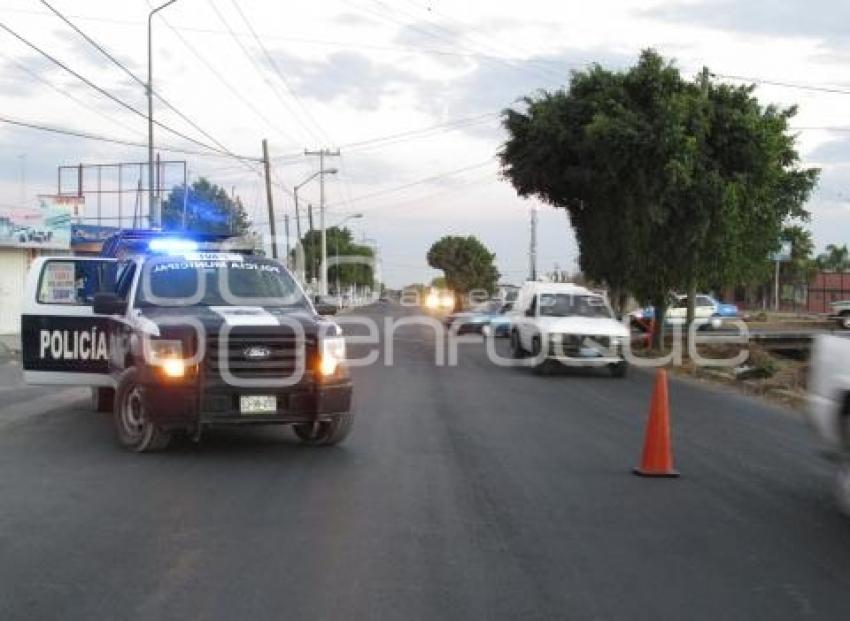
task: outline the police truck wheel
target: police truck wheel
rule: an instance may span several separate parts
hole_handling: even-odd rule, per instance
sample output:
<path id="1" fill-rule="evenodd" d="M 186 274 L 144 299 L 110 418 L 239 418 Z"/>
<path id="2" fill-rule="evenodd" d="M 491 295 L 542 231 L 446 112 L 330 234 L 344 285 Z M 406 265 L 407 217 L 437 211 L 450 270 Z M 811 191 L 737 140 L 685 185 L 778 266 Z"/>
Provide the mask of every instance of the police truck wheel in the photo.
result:
<path id="1" fill-rule="evenodd" d="M 841 328 L 846 329 L 850 329 L 850 312 L 845 311 L 840 314 L 839 324 Z"/>
<path id="2" fill-rule="evenodd" d="M 169 443 L 171 436 L 170 432 L 164 431 L 149 420 L 145 402 L 144 387 L 137 383 L 135 370 L 131 369 L 124 373 L 122 377 L 115 395 L 114 415 L 114 421 L 118 440 L 121 445 L 135 452 L 144 452 L 164 449 Z"/>
<path id="3" fill-rule="evenodd" d="M 313 446 L 327 446 L 339 444 L 351 433 L 355 415 L 351 412 L 336 415 L 331 421 L 321 421 L 313 423 L 302 423 L 293 425 L 293 431 L 302 443 Z"/>
<path id="4" fill-rule="evenodd" d="M 112 412 L 113 410 L 115 399 L 115 393 L 114 389 L 107 387 L 92 387 L 91 391 L 92 405 L 93 411 L 100 413 Z"/>

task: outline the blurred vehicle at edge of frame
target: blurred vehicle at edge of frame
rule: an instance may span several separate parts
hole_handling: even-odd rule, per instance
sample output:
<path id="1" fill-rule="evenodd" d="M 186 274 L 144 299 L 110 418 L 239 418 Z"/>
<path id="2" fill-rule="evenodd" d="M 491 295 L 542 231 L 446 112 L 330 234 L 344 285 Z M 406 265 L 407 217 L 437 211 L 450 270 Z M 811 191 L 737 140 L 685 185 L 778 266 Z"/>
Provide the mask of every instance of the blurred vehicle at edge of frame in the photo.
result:
<path id="1" fill-rule="evenodd" d="M 492 334 L 497 337 L 508 337 L 510 333 L 511 320 L 507 314 L 513 307 L 513 303 L 497 299 L 492 299 L 474 306 L 468 311 L 458 312 L 449 314 L 445 319 L 446 326 L 450 328 L 454 327 L 457 334 L 475 333 L 488 335 Z"/>
<path id="2" fill-rule="evenodd" d="M 837 464 L 835 479 L 835 497 L 840 510 L 846 515 L 850 516 L 850 377 L 846 372 L 846 362 L 850 357 L 850 339 L 844 337 L 831 335 L 820 335 L 815 337 L 811 357 L 808 382 L 807 413 L 809 422 L 826 445 L 825 455 Z"/>

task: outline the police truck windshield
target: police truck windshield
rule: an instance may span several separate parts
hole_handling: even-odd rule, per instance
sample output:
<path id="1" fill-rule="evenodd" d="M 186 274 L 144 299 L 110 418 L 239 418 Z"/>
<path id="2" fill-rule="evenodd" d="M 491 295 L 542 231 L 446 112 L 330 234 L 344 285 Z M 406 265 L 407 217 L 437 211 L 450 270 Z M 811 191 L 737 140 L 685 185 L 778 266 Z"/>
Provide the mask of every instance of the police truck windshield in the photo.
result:
<path id="1" fill-rule="evenodd" d="M 279 264 L 270 260 L 233 254 L 201 254 L 158 258 L 146 263 L 137 292 L 136 305 L 140 307 L 161 306 L 218 306 L 241 305 L 282 306 L 307 308 L 307 303 L 301 290 L 287 271 Z"/>

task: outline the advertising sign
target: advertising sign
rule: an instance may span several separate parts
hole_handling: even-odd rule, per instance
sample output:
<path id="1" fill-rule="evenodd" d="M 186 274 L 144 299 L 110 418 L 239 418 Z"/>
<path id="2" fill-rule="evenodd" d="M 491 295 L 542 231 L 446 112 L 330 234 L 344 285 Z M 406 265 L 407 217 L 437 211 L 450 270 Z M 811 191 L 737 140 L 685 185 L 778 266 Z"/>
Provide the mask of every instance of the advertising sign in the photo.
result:
<path id="1" fill-rule="evenodd" d="M 78 253 L 99 253 L 105 240 L 117 233 L 120 229 L 116 227 L 108 226 L 77 224 L 72 224 L 71 229 L 71 248 Z"/>
<path id="2" fill-rule="evenodd" d="M 82 216 L 84 204 L 84 197 L 72 196 L 39 195 L 37 207 L 10 207 L 0 208 L 0 246 L 55 249 L 68 249 L 70 245 L 72 219 Z"/>

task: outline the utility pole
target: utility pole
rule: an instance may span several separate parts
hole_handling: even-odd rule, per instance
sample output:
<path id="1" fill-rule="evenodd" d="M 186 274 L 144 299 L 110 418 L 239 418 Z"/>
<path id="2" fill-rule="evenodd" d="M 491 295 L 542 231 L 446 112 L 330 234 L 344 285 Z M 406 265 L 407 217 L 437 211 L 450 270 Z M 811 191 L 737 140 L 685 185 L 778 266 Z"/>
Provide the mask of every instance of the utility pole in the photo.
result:
<path id="1" fill-rule="evenodd" d="M 290 238 L 289 215 L 285 213 L 284 218 L 285 232 L 286 254 L 285 264 L 288 268 L 290 264 Z"/>
<path id="2" fill-rule="evenodd" d="M 529 262 L 529 280 L 533 281 L 537 280 L 537 211 L 536 206 L 532 205 L 531 210 L 530 235 Z"/>
<path id="3" fill-rule="evenodd" d="M 320 179 L 320 217 L 321 239 L 320 294 L 326 297 L 328 293 L 327 270 L 327 240 L 325 222 L 325 186 L 324 182 L 325 170 L 324 166 L 325 162 L 325 157 L 337 157 L 341 155 L 339 150 L 332 151 L 326 148 L 323 148 L 316 151 L 310 151 L 305 149 L 305 156 L 319 156 L 320 160 L 319 181 Z"/>
<path id="4" fill-rule="evenodd" d="M 313 211 L 312 204 L 308 203 L 308 229 L 309 233 L 312 233 L 314 229 L 313 216 Z"/>
<path id="5" fill-rule="evenodd" d="M 148 176 L 149 214 L 150 224 L 154 227 L 160 227 L 160 209 L 155 205 L 154 188 L 154 142 L 153 119 L 153 74 L 152 51 L 152 19 L 156 13 L 177 1 L 178 0 L 169 0 L 149 12 L 147 37 L 148 49 L 148 76 L 146 90 L 148 101 L 148 156 L 149 172 Z"/>
<path id="6" fill-rule="evenodd" d="M 275 228 L 275 221 L 273 201 L 270 171 L 270 164 L 267 139 L 263 139 L 262 143 L 263 155 L 263 160 L 265 176 L 265 181 L 269 222 L 271 241 L 272 257 L 276 260 L 278 256 L 277 249 L 277 242 Z"/>
<path id="7" fill-rule="evenodd" d="M 293 189 L 294 202 L 295 210 L 295 220 L 297 240 L 299 244 L 302 238 L 301 229 L 299 208 L 298 195 L 299 186 L 297 184 Z"/>

